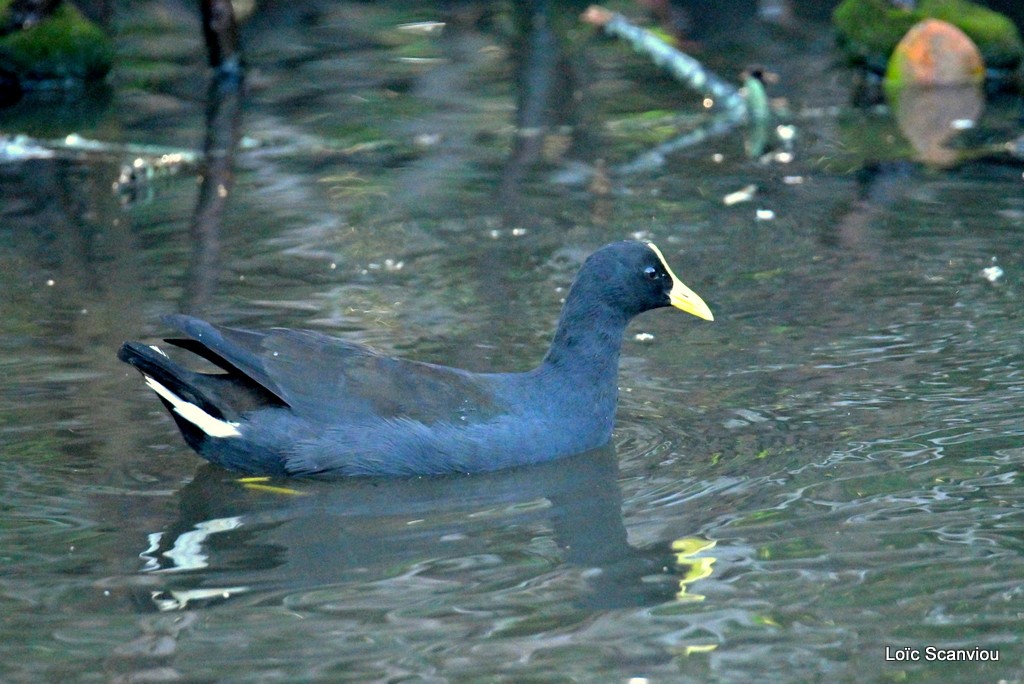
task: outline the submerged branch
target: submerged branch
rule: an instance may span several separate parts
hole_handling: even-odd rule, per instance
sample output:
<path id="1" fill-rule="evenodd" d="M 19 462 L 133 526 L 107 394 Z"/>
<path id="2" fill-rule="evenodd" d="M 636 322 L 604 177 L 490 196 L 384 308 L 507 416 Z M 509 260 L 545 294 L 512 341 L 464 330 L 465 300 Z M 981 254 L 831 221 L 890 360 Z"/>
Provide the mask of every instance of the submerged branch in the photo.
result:
<path id="1" fill-rule="evenodd" d="M 640 173 L 658 168 L 664 164 L 667 156 L 680 150 L 700 144 L 709 139 L 723 135 L 735 128 L 741 121 L 725 114 L 721 114 L 697 128 L 658 145 L 629 162 L 614 167 L 614 173 L 619 174 L 627 174 Z"/>
<path id="2" fill-rule="evenodd" d="M 632 23 L 622 15 L 597 6 L 590 6 L 581 17 L 583 21 L 602 28 L 609 35 L 623 39 L 630 43 L 635 50 L 651 58 L 655 64 L 664 68 L 679 81 L 703 95 L 712 99 L 734 118 L 741 120 L 748 116 L 747 103 L 742 93 L 737 88 L 706 68 L 697 60 L 671 46 L 652 33 Z"/>
<path id="3" fill-rule="evenodd" d="M 651 58 L 655 64 L 664 68 L 678 80 L 711 101 L 710 106 L 719 108 L 719 113 L 698 128 L 659 145 L 630 162 L 616 167 L 614 171 L 621 174 L 637 173 L 661 166 L 669 154 L 704 142 L 710 138 L 723 135 L 742 123 L 752 123 L 751 137 L 747 146 L 748 153 L 754 158 L 762 153 L 767 143 L 767 131 L 770 120 L 770 107 L 763 85 L 755 73 L 746 74 L 743 89 L 737 88 L 708 69 L 697 60 L 671 46 L 654 34 L 633 24 L 623 16 L 598 6 L 591 6 L 581 16 L 582 21 L 602 28 L 607 34 L 626 40 L 639 52 Z"/>

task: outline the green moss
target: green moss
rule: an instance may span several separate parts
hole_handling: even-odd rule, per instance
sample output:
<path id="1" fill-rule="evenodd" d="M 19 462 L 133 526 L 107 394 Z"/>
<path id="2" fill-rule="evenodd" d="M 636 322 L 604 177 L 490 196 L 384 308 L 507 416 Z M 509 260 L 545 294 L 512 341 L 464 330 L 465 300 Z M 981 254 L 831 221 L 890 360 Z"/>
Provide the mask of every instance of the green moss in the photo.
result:
<path id="1" fill-rule="evenodd" d="M 12 33 L 0 38 L 0 68 L 16 73 L 24 82 L 62 80 L 97 80 L 103 78 L 112 66 L 113 47 L 110 39 L 70 3 L 64 1 L 51 17 L 30 28 Z M 12 0 L 0 0 L 0 21 L 5 21 Z"/>
<path id="2" fill-rule="evenodd" d="M 989 9 L 960 0 L 940 2 L 936 0 L 921 3 L 931 17 L 943 20 L 958 27 L 979 47 L 986 64 L 991 67 L 1004 68 L 1015 68 L 1024 55 L 1024 45 L 1014 24 L 1006 17 Z"/>
<path id="3" fill-rule="evenodd" d="M 1014 24 L 1003 15 L 966 0 L 921 0 L 912 11 L 895 8 L 886 0 L 844 0 L 833 14 L 833 22 L 837 30 L 841 45 L 853 61 L 866 64 L 873 69 L 883 71 L 893 49 L 911 27 L 925 18 L 937 18 L 957 26 L 979 47 L 987 67 L 999 69 L 1014 69 L 1024 56 L 1024 45 Z"/>
<path id="4" fill-rule="evenodd" d="M 894 7 L 884 0 L 845 0 L 834 11 L 833 18 L 840 44 L 854 62 L 867 64 L 871 67 L 881 69 L 885 65 L 892 50 L 902 37 L 916 21 L 913 13 Z"/>

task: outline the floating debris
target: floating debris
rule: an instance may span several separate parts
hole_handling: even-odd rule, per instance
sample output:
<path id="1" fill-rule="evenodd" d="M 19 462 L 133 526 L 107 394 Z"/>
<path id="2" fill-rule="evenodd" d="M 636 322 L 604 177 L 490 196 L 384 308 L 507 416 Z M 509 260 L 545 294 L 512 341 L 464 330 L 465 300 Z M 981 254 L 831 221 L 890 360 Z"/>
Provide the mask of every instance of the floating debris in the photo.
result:
<path id="1" fill-rule="evenodd" d="M 56 156 L 55 151 L 24 135 L 0 136 L 0 162 L 18 162 L 31 159 L 44 159 Z"/>
<path id="2" fill-rule="evenodd" d="M 407 64 L 428 65 L 440 65 L 449 63 L 448 58 L 438 57 L 426 57 L 405 56 L 401 57 L 398 57 L 396 61 Z"/>
<path id="3" fill-rule="evenodd" d="M 750 184 L 736 191 L 729 193 L 723 197 L 723 205 L 730 206 L 737 204 L 750 201 L 755 195 L 758 189 L 756 185 Z"/>
<path id="4" fill-rule="evenodd" d="M 776 127 L 776 134 L 779 140 L 788 143 L 793 141 L 796 136 L 796 126 L 789 124 L 781 124 Z"/>
<path id="5" fill-rule="evenodd" d="M 1004 270 L 997 265 L 993 264 L 992 266 L 987 267 L 982 270 L 981 275 L 991 283 L 995 283 L 1004 276 Z"/>
<path id="6" fill-rule="evenodd" d="M 137 157 L 129 163 L 122 165 L 118 177 L 112 184 L 112 191 L 126 205 L 144 199 L 153 199 L 153 181 L 172 177 L 185 169 L 193 170 L 197 162 L 197 156 L 191 153 L 174 152 L 152 157 L 146 156 Z M 227 193 L 223 187 L 217 190 L 222 197 Z"/>
<path id="7" fill-rule="evenodd" d="M 128 202 L 151 190 L 150 185 L 153 180 L 173 175 L 183 170 L 194 171 L 198 166 L 202 156 L 194 151 L 146 145 L 115 143 L 85 138 L 76 133 L 70 133 L 62 138 L 43 140 L 22 135 L 12 136 L 0 136 L 0 162 L 17 162 L 29 159 L 78 159 L 85 156 L 112 159 L 128 157 L 132 160 L 122 165 L 117 179 L 112 182 L 112 191 Z"/>
<path id="8" fill-rule="evenodd" d="M 408 33 L 428 35 L 439 34 L 444 30 L 446 23 L 441 21 L 422 21 L 420 22 L 414 22 L 399 24 L 396 28 L 400 31 Z"/>
<path id="9" fill-rule="evenodd" d="M 775 219 L 776 215 L 774 211 L 770 209 L 762 209 L 756 209 L 755 216 L 756 220 L 761 221 L 770 221 Z"/>

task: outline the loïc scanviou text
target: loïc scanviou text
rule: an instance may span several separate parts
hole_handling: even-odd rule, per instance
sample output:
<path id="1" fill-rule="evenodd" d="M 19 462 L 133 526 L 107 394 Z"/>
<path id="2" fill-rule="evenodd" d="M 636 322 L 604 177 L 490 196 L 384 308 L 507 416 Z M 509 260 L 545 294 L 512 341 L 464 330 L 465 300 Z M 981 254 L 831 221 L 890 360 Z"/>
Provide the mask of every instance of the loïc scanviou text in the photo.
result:
<path id="1" fill-rule="evenodd" d="M 976 647 L 972 648 L 945 648 L 930 646 L 922 648 L 912 647 L 895 647 L 885 646 L 885 660 L 889 662 L 972 662 L 992 662 L 1000 660 L 999 650 Z"/>

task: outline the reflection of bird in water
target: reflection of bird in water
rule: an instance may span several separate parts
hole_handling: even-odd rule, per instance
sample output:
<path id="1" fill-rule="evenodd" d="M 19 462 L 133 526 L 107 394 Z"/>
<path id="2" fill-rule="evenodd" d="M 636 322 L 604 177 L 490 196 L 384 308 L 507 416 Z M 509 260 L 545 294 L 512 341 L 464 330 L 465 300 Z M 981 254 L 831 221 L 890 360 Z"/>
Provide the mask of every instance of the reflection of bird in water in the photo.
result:
<path id="1" fill-rule="evenodd" d="M 412 572 L 417 577 L 464 581 L 467 587 L 488 585 L 493 572 L 544 573 L 563 571 L 562 562 L 581 571 L 586 584 L 575 601 L 591 608 L 656 605 L 667 602 L 701 600 L 689 587 L 710 574 L 713 560 L 705 555 L 714 543 L 698 538 L 656 543 L 642 549 L 629 545 L 623 521 L 616 454 L 610 447 L 539 466 L 466 477 L 389 480 L 352 479 L 328 483 L 292 480 L 282 485 L 289 493 L 252 488 L 218 467 L 205 466 L 179 494 L 179 517 L 166 529 L 148 533 L 142 572 L 162 579 L 141 600 L 164 610 L 213 605 L 255 593 L 307 590 L 342 583 L 363 583 Z M 536 528 L 547 526 L 561 557 L 538 569 L 536 559 L 516 571 L 522 560 L 522 543 L 513 540 L 504 548 L 501 540 L 509 535 L 543 538 Z M 459 561 L 484 554 L 498 554 L 501 565 L 460 565 Z"/>

